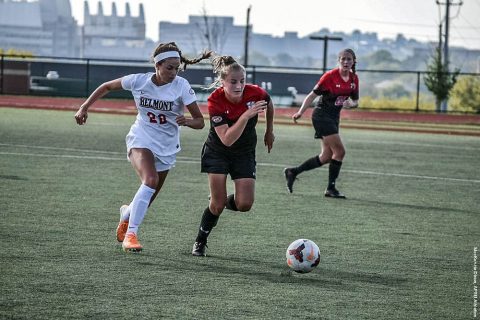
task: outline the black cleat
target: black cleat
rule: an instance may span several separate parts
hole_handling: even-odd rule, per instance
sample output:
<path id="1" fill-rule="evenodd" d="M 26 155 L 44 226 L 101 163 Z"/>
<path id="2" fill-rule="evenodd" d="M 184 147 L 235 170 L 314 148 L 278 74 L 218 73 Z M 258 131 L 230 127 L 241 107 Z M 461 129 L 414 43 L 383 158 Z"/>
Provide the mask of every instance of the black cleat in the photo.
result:
<path id="1" fill-rule="evenodd" d="M 284 171 L 284 173 L 286 181 L 286 185 L 289 192 L 292 193 L 293 191 L 293 185 L 296 179 L 297 174 L 293 172 L 292 168 L 285 168 Z"/>
<path id="2" fill-rule="evenodd" d="M 335 188 L 331 189 L 327 189 L 325 192 L 325 197 L 330 197 L 335 198 L 346 199 L 346 196 L 340 192 Z"/>
<path id="3" fill-rule="evenodd" d="M 206 242 L 195 242 L 193 246 L 192 253 L 193 256 L 206 256 L 206 246 L 207 248 Z"/>

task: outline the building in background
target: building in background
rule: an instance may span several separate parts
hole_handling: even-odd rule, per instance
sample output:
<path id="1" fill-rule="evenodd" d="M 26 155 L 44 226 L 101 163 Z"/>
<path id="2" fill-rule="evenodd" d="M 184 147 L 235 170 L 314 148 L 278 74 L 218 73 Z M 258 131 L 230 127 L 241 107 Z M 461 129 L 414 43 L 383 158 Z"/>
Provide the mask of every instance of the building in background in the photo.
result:
<path id="1" fill-rule="evenodd" d="M 0 0 L 0 48 L 5 50 L 12 49 L 31 52 L 36 55 L 47 56 L 75 56 L 78 49 L 79 40 L 77 30 L 77 23 L 72 16 L 70 3 L 69 0 L 41 0 L 32 2 L 22 1 Z"/>
<path id="2" fill-rule="evenodd" d="M 332 36 L 343 39 L 340 41 L 328 41 L 328 47 L 330 66 L 335 64 L 337 52 L 346 47 L 352 47 L 360 56 L 378 50 L 393 50 L 398 58 L 403 58 L 412 54 L 416 48 L 429 48 L 428 44 L 413 40 L 397 41 L 383 41 L 379 40 L 376 33 L 362 33 L 357 30 L 350 34 L 339 32 L 333 32 L 323 27 L 318 31 L 300 38 L 297 32 L 290 31 L 284 32 L 283 36 L 273 36 L 269 34 L 262 34 L 249 32 L 249 64 L 306 67 L 320 67 L 313 64 L 316 60 L 317 64 L 323 60 L 323 41 L 311 40 L 310 35 L 325 36 Z M 245 50 L 245 25 L 234 25 L 232 17 L 222 16 L 190 15 L 187 23 L 176 23 L 164 21 L 159 21 L 159 36 L 160 42 L 175 41 L 185 53 L 196 54 L 206 48 L 213 50 L 221 54 L 231 55 L 237 58 L 243 58 Z"/>
<path id="3" fill-rule="evenodd" d="M 131 14 L 129 2 L 125 4 L 126 8 L 124 16 L 118 16 L 116 3 L 112 1 L 111 14 L 105 16 L 101 0 L 97 0 L 97 14 L 92 14 L 88 2 L 84 0 L 84 25 L 80 27 L 72 15 L 70 1 L 82 0 L 0 0 L 0 49 L 29 52 L 37 56 L 74 57 L 99 59 L 148 61 L 157 43 L 145 37 L 146 26 L 143 3 L 139 3 L 137 17 Z M 424 70 L 428 55 L 438 44 L 421 42 L 414 39 L 407 39 L 399 33 L 395 39 L 386 39 L 380 40 L 375 32 L 364 33 L 358 30 L 348 33 L 331 31 L 325 28 L 319 30 L 303 37 L 299 37 L 297 32 L 285 32 L 283 36 L 278 36 L 249 32 L 249 65 L 315 68 L 323 68 L 323 41 L 311 40 L 310 35 L 342 38 L 342 41 L 328 41 L 327 67 L 333 67 L 336 62 L 336 53 L 341 49 L 347 47 L 353 48 L 359 58 L 359 69 L 384 67 L 381 63 L 377 65 L 369 63 L 369 57 L 379 51 L 389 51 L 393 59 L 387 65 L 393 68 L 395 64 L 403 64 L 396 69 Z M 207 48 L 222 54 L 231 55 L 243 61 L 246 25 L 235 25 L 233 17 L 205 15 L 190 15 L 187 23 L 179 23 L 160 21 L 158 30 L 160 42 L 175 41 L 186 55 L 195 56 Z M 451 47 L 450 52 L 451 67 L 457 67 L 466 72 L 474 72 L 478 70 L 479 60 L 479 50 Z M 418 57 L 417 52 L 423 52 L 428 54 Z"/>
<path id="4" fill-rule="evenodd" d="M 159 22 L 159 42 L 167 42 L 174 41 L 181 47 L 184 52 L 191 54 L 197 54 L 207 48 L 222 54 L 231 55 L 238 58 L 244 55 L 245 39 L 245 25 L 233 25 L 233 17 L 221 16 L 190 15 L 187 23 L 175 23 L 164 21 Z M 322 50 L 319 50 L 319 44 L 306 38 L 299 38 L 297 32 L 285 32 L 284 37 L 276 37 L 266 34 L 262 34 L 250 33 L 249 42 L 250 54 L 258 53 L 267 56 L 273 56 L 284 53 L 297 57 L 303 57 L 309 55 L 316 58 L 321 57 Z"/>
<path id="5" fill-rule="evenodd" d="M 84 0 L 84 25 L 81 29 L 80 35 L 81 41 L 81 52 L 79 56 L 89 58 L 115 59 L 132 60 L 147 60 L 154 48 L 154 44 L 151 40 L 147 40 L 145 34 L 145 20 L 143 4 L 139 3 L 139 16 L 132 16 L 129 3 L 126 3 L 125 16 L 119 16 L 117 13 L 116 3 L 112 3 L 112 14 L 108 16 L 104 14 L 102 3 L 98 1 L 98 9 L 96 15 L 91 14 L 88 2 Z"/>
<path id="6" fill-rule="evenodd" d="M 146 61 L 154 48 L 154 42 L 145 38 L 145 21 L 143 4 L 139 4 L 139 16 L 132 16 L 129 3 L 126 3 L 126 13 L 124 17 L 117 14 L 116 4 L 112 2 L 112 15 L 104 15 L 102 3 L 98 2 L 97 14 L 91 14 L 88 2 L 84 0 L 84 25 L 80 27 L 72 15 L 70 0 L 41 0 L 35 1 L 19 0 L 0 0 L 0 48 L 6 51 L 10 49 L 31 53 L 37 56 L 74 57 L 131 60 L 142 60 Z"/>

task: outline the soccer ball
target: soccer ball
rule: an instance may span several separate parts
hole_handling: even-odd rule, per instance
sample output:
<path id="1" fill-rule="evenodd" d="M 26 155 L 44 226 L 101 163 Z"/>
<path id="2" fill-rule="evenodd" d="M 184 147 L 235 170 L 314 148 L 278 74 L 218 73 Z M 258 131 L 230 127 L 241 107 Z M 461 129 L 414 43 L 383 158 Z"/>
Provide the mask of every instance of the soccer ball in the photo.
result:
<path id="1" fill-rule="evenodd" d="M 307 273 L 313 270 L 320 262 L 320 252 L 319 248 L 313 241 L 306 239 L 298 239 L 291 243 L 288 247 L 286 253 L 287 265 L 296 272 L 301 273 Z"/>

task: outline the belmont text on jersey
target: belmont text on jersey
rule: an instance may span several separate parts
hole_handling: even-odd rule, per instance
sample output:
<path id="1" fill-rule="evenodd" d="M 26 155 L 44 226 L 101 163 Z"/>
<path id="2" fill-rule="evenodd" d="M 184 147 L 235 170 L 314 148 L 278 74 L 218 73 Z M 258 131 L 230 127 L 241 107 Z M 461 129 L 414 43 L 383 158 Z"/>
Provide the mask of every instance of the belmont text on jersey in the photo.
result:
<path id="1" fill-rule="evenodd" d="M 165 101 L 148 98 L 142 97 L 140 97 L 140 106 L 148 108 L 151 108 L 155 110 L 168 111 L 172 111 L 172 106 L 173 108 L 174 102 L 172 101 Z"/>

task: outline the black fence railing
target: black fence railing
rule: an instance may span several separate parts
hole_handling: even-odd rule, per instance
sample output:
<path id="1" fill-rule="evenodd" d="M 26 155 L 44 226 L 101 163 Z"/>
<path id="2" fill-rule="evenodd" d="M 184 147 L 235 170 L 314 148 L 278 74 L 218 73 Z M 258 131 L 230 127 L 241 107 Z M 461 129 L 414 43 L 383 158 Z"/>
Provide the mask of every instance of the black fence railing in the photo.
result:
<path id="1" fill-rule="evenodd" d="M 49 57 L 24 57 L 0 55 L 0 94 L 44 95 L 53 96 L 86 97 L 101 83 L 133 73 L 153 72 L 153 66 L 151 62 L 145 61 L 67 58 Z M 428 71 L 396 70 L 363 70 L 358 70 L 362 103 L 362 108 L 371 109 L 432 112 L 436 111 L 434 96 L 429 92 L 424 83 L 423 78 L 427 75 Z M 323 72 L 321 68 L 274 67 L 271 66 L 248 66 L 247 71 L 247 82 L 256 84 L 263 87 L 269 92 L 277 106 L 299 106 L 303 99 L 311 90 Z M 187 78 L 195 90 L 200 101 L 205 101 L 209 93 L 205 88 L 214 81 L 214 75 L 210 64 L 197 64 L 187 68 L 180 76 Z M 130 92 L 120 91 L 109 94 L 109 98 L 131 98 Z M 460 73 L 459 78 L 469 76 L 480 78 L 480 73 Z"/>

